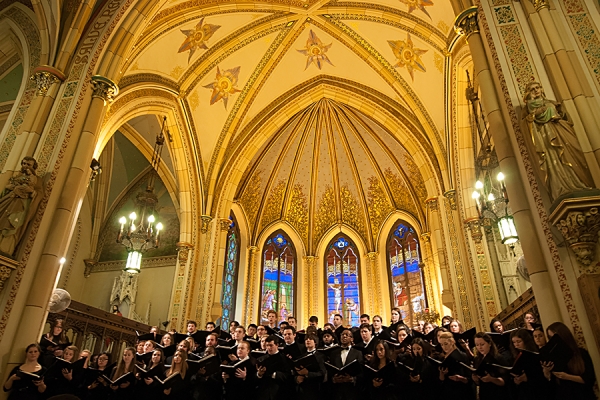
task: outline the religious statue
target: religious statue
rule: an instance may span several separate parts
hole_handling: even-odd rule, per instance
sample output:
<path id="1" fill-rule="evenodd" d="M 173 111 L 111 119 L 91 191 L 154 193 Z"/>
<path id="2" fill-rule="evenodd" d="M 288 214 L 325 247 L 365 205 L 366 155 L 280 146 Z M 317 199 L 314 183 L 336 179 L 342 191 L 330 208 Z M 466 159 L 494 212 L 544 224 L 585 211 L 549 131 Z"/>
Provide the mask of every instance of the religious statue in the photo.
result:
<path id="1" fill-rule="evenodd" d="M 555 200 L 563 194 L 592 187 L 593 182 L 571 122 L 559 103 L 546 99 L 543 89 L 539 83 L 533 82 L 527 86 L 524 100 L 526 104 L 526 120 L 535 151 L 534 158 L 537 156 L 538 165 L 543 174 L 543 178 L 551 198 Z"/>
<path id="2" fill-rule="evenodd" d="M 21 163 L 21 169 L 13 174 L 0 198 L 0 253 L 12 257 L 13 253 L 23 237 L 28 224 L 34 216 L 38 204 L 41 199 L 41 182 L 35 173 L 38 166 L 36 160 L 31 157 L 24 157 Z"/>

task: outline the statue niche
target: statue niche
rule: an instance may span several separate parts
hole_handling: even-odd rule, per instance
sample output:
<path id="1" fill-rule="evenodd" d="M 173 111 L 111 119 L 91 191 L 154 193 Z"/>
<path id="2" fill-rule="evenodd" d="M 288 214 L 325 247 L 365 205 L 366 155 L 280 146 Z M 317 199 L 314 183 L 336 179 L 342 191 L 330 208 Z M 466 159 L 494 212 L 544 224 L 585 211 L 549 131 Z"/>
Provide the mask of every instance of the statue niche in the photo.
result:
<path id="1" fill-rule="evenodd" d="M 36 160 L 31 157 L 24 157 L 21 162 L 21 169 L 13 173 L 9 180 L 8 184 L 0 197 L 0 253 L 9 257 L 13 257 L 15 250 L 23 238 L 25 232 L 30 221 L 32 220 L 41 199 L 42 189 L 40 179 L 36 176 L 36 172 L 38 165 Z"/>
<path id="2" fill-rule="evenodd" d="M 527 123 L 534 150 L 532 157 L 536 160 L 543 179 L 552 201 L 567 193 L 592 188 L 593 181 L 591 176 L 571 122 L 559 103 L 546 99 L 543 89 L 538 82 L 532 82 L 527 86 L 524 100 L 527 108 L 523 112 L 524 118 Z"/>

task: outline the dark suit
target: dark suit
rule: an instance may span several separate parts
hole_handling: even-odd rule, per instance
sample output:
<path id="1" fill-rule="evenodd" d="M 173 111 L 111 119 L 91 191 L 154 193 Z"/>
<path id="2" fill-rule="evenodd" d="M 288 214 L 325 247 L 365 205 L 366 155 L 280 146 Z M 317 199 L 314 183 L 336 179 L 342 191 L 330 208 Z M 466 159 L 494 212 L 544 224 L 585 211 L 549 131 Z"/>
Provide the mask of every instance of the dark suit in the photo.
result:
<path id="1" fill-rule="evenodd" d="M 362 383 L 362 373 L 356 377 L 355 382 L 341 383 L 333 383 L 333 377 L 328 375 L 328 379 L 332 384 L 332 394 L 334 400 L 357 400 L 360 398 L 361 392 L 360 384 Z M 362 366 L 363 362 L 363 357 L 360 351 L 350 346 L 345 362 L 342 362 L 342 348 L 336 349 L 330 357 L 330 364 L 331 364 L 339 369 L 355 360 L 357 360 Z"/>
<path id="2" fill-rule="evenodd" d="M 363 355 L 363 356 L 368 354 L 373 356 L 376 345 L 380 341 L 376 338 L 372 338 L 370 342 L 365 347 L 365 343 L 361 341 L 362 342 L 360 342 L 354 346 L 357 350 L 360 350 Z"/>
<path id="3" fill-rule="evenodd" d="M 325 358 L 321 353 L 314 351 L 315 356 L 318 362 L 318 366 L 313 366 L 308 368 L 308 374 L 302 383 L 296 383 L 296 400 L 318 400 L 322 399 L 321 385 L 322 385 L 326 375 L 326 371 L 324 366 Z"/>
<path id="4" fill-rule="evenodd" d="M 262 362 L 268 358 L 275 357 L 278 359 L 276 364 L 269 368 L 262 378 L 257 378 L 257 385 L 256 398 L 263 400 L 289 400 L 293 393 L 293 387 L 292 367 L 291 362 L 281 351 L 273 355 L 266 354 L 257 360 L 257 370 Z"/>

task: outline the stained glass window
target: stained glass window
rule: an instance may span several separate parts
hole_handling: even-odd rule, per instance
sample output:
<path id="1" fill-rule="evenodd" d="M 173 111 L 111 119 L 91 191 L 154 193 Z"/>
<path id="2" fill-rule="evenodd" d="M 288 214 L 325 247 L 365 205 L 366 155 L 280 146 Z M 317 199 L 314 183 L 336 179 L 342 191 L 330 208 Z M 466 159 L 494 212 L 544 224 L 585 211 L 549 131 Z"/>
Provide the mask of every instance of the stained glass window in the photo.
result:
<path id="1" fill-rule="evenodd" d="M 262 283 L 260 318 L 262 323 L 267 322 L 267 311 L 272 310 L 277 312 L 279 322 L 286 320 L 288 315 L 293 315 L 294 311 L 294 278 L 296 258 L 295 250 L 291 241 L 283 231 L 277 231 L 267 239 L 263 248 L 262 267 Z"/>
<path id="2" fill-rule="evenodd" d="M 394 225 L 389 237 L 387 247 L 392 297 L 392 307 L 398 307 L 401 311 L 401 318 L 410 326 L 415 326 L 417 322 L 413 318 L 414 314 L 425 311 L 426 305 L 426 301 L 423 278 L 420 266 L 420 251 L 418 238 L 414 230 L 411 225 L 401 220 Z"/>
<path id="3" fill-rule="evenodd" d="M 223 277 L 221 302 L 222 310 L 221 326 L 228 327 L 230 322 L 234 317 L 235 313 L 235 300 L 237 277 L 239 266 L 239 253 L 240 243 L 239 230 L 235 219 L 232 213 L 230 217 L 230 223 L 227 235 L 227 243 Z"/>
<path id="4" fill-rule="evenodd" d="M 360 306 L 359 282 L 358 278 L 359 262 L 358 252 L 354 243 L 343 235 L 339 235 L 331 241 L 327 248 L 325 256 L 325 263 L 327 291 L 327 305 L 328 319 L 331 323 L 335 314 L 341 314 L 344 319 L 344 323 L 353 326 L 359 326 Z"/>

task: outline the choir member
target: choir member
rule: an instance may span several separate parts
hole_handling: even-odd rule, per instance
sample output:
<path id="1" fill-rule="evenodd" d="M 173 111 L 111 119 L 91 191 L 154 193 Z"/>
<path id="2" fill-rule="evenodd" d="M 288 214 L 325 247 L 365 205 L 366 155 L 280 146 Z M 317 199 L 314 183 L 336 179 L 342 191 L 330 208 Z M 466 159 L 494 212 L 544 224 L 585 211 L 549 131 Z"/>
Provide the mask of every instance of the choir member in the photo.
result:
<path id="1" fill-rule="evenodd" d="M 174 344 L 174 340 L 172 335 L 169 333 L 167 333 L 162 337 L 160 345 L 163 347 L 167 347 L 172 345 Z"/>
<path id="2" fill-rule="evenodd" d="M 62 357 L 62 351 L 68 344 L 68 339 L 63 328 L 63 319 L 56 319 L 50 323 L 50 331 L 42 336 L 40 343 L 42 347 L 42 356 L 40 359 L 41 364 L 47 368 L 51 366 L 54 361 L 55 357 Z"/>
<path id="3" fill-rule="evenodd" d="M 452 321 L 454 319 L 450 316 L 447 315 L 442 318 L 442 327 L 447 328 Z"/>
<path id="4" fill-rule="evenodd" d="M 132 379 L 127 380 L 117 385 L 111 384 L 110 387 L 111 391 L 110 396 L 111 399 L 118 399 L 129 400 L 133 395 L 133 380 L 135 372 L 135 349 L 132 347 L 128 347 L 124 349 L 123 354 L 112 374 L 111 381 L 115 381 L 124 375 L 129 373 L 132 375 Z"/>
<path id="5" fill-rule="evenodd" d="M 546 379 L 554 381 L 554 395 L 556 399 L 562 399 L 571 398 L 581 400 L 596 399 L 593 388 L 596 380 L 593 363 L 588 351 L 578 346 L 576 341 L 573 335 L 567 326 L 561 322 L 555 322 L 547 327 L 546 332 L 550 340 L 555 335 L 559 336 L 569 349 L 571 355 L 567 363 L 565 371 L 555 371 L 555 366 L 553 362 L 547 362 L 543 363 L 543 371 Z"/>
<path id="6" fill-rule="evenodd" d="M 379 341 L 375 346 L 375 353 L 373 358 L 368 363 L 371 368 L 378 371 L 382 371 L 387 365 L 390 372 L 386 373 L 382 376 L 374 377 L 370 381 L 365 383 L 368 389 L 369 397 L 370 400 L 395 400 L 398 398 L 395 394 L 397 390 L 396 381 L 396 371 L 393 359 L 392 353 L 387 343 L 383 341 Z M 388 364 L 392 364 L 392 366 L 388 366 Z"/>
<path id="7" fill-rule="evenodd" d="M 270 335 L 265 340 L 266 354 L 257 360 L 257 371 L 256 375 L 257 379 L 257 399 L 266 400 L 290 400 L 292 390 L 290 390 L 291 374 L 292 367 L 291 361 L 280 352 L 278 348 L 278 340 L 276 335 Z"/>
<path id="8" fill-rule="evenodd" d="M 241 368 L 236 368 L 234 375 L 232 376 L 224 372 L 222 374 L 224 393 L 224 400 L 238 400 L 244 398 L 254 398 L 254 389 L 257 377 L 256 376 L 256 368 L 250 360 L 250 343 L 243 341 L 237 345 L 236 353 L 238 360 L 235 364 L 240 363 L 245 366 Z M 215 399 L 214 395 L 211 399 Z"/>
<path id="9" fill-rule="evenodd" d="M 297 321 L 295 317 L 293 316 L 288 316 L 287 319 L 288 324 L 293 327 L 297 332 L 298 330 Z"/>
<path id="10" fill-rule="evenodd" d="M 410 350 L 399 362 L 400 386 L 406 395 L 402 397 L 413 399 L 423 399 L 432 398 L 435 392 L 433 388 L 437 378 L 437 371 L 432 365 L 426 357 L 431 355 L 431 346 L 420 338 L 415 338 L 411 343 Z"/>
<path id="11" fill-rule="evenodd" d="M 343 318 L 341 314 L 335 314 L 333 317 L 333 330 L 338 338 L 342 335 L 341 334 L 345 328 L 343 324 Z"/>
<path id="12" fill-rule="evenodd" d="M 538 347 L 538 350 L 545 346 L 547 342 L 547 340 L 544 332 L 541 326 L 537 326 L 533 331 L 533 338 L 535 343 Z"/>
<path id="13" fill-rule="evenodd" d="M 423 333 L 426 335 L 433 331 L 435 329 L 434 325 L 430 322 L 426 322 L 423 328 Z"/>
<path id="14" fill-rule="evenodd" d="M 288 326 L 282 330 L 284 341 L 283 353 L 293 360 L 297 359 L 307 351 L 303 343 L 296 343 L 296 331 L 292 326 Z"/>
<path id="15" fill-rule="evenodd" d="M 477 354 L 474 360 L 474 367 L 477 368 L 486 363 L 485 373 L 474 373 L 471 375 L 473 380 L 479 387 L 479 400 L 504 400 L 508 397 L 508 393 L 506 389 L 504 375 L 499 367 L 490 366 L 494 364 L 502 365 L 502 361 L 498 355 L 497 349 L 495 344 L 487 333 L 483 332 L 478 332 L 475 336 L 475 343 Z"/>
<path id="16" fill-rule="evenodd" d="M 348 329 L 344 329 L 340 336 L 340 341 L 341 345 L 338 349 L 334 350 L 330 357 L 329 363 L 337 368 L 341 368 L 355 361 L 362 365 L 363 361 L 362 353 L 351 346 L 352 340 L 352 332 Z M 346 374 L 334 374 L 330 378 L 328 373 L 328 378 L 332 383 L 332 389 L 334 396 L 334 400 L 358 400 L 360 397 L 360 392 L 356 386 L 360 381 L 362 375 L 353 376 Z"/>
<path id="17" fill-rule="evenodd" d="M 322 336 L 323 344 L 323 348 L 327 348 L 333 346 L 335 343 L 335 338 L 333 332 L 329 330 L 324 330 Z"/>
<path id="18" fill-rule="evenodd" d="M 391 313 L 391 319 L 389 328 L 390 334 L 392 337 L 396 337 L 397 329 L 398 331 L 398 326 L 403 323 L 401 319 L 401 312 L 400 308 L 397 307 L 393 307 Z"/>
<path id="19" fill-rule="evenodd" d="M 449 358 L 447 366 L 442 366 L 438 367 L 438 378 L 442 385 L 442 393 L 444 393 L 445 400 L 470 400 L 474 399 L 471 383 L 468 377 L 466 370 L 459 362 L 468 363 L 468 358 L 464 353 L 458 350 L 452 333 L 448 332 L 444 332 L 439 335 L 439 341 L 443 354 L 444 362 Z"/>
<path id="20" fill-rule="evenodd" d="M 504 333 L 504 328 L 501 321 L 497 319 L 493 319 L 490 323 L 490 330 L 491 332 L 500 333 L 500 334 Z"/>
<path id="21" fill-rule="evenodd" d="M 88 400 L 104 400 L 109 397 L 110 389 L 108 386 L 108 382 L 101 376 L 104 375 L 110 376 L 109 366 L 110 356 L 107 352 L 103 352 L 98 355 L 96 368 L 89 368 L 84 379 L 84 391 L 85 393 L 84 398 Z"/>
<path id="22" fill-rule="evenodd" d="M 137 398 L 145 400 L 159 400 L 162 396 L 159 389 L 160 387 L 155 377 L 157 375 L 161 377 L 164 373 L 164 357 L 162 349 L 158 348 L 152 351 L 152 356 L 149 363 L 145 366 L 144 370 L 149 371 L 156 368 L 156 375 L 143 378 L 139 374 L 136 374 L 138 381 L 135 388 Z"/>
<path id="23" fill-rule="evenodd" d="M 382 320 L 381 316 L 377 315 L 376 314 L 373 318 L 373 333 L 374 337 L 380 340 L 389 340 L 392 338 L 391 337 L 384 326 L 382 324 Z"/>
<path id="24" fill-rule="evenodd" d="M 193 400 L 216 400 L 220 399 L 223 391 L 222 383 L 219 371 L 215 372 L 208 371 L 202 366 L 194 375 L 190 376 L 190 388 Z M 203 355 L 201 360 L 210 356 L 217 356 L 217 352 L 215 346 L 208 346 L 203 350 Z M 217 337 L 214 333 L 209 336 Z"/>
<path id="25" fill-rule="evenodd" d="M 268 310 L 267 313 L 268 327 L 275 331 L 275 332 L 279 331 L 279 329 L 277 325 L 277 312 L 273 310 Z"/>
<path id="26" fill-rule="evenodd" d="M 165 396 L 170 399 L 186 399 L 189 395 L 189 376 L 186 377 L 187 367 L 187 351 L 177 350 L 173 356 L 172 363 L 169 369 L 165 371 L 165 380 L 175 374 L 179 374 L 181 376 L 181 380 L 177 381 L 172 387 L 162 390 Z"/>
<path id="27" fill-rule="evenodd" d="M 190 336 L 194 335 L 197 331 L 197 322 L 193 320 L 188 320 L 187 323 L 186 329 L 186 333 L 189 337 Z"/>
<path id="28" fill-rule="evenodd" d="M 264 325 L 258 325 L 256 329 L 256 335 L 257 339 L 261 339 L 263 336 L 267 335 L 267 331 Z"/>
<path id="29" fill-rule="evenodd" d="M 402 324 L 400 324 L 397 328 L 396 336 L 393 338 L 396 343 L 400 344 L 406 339 L 409 337 L 409 329 L 406 325 Z M 410 345 L 407 347 L 401 347 L 397 350 L 394 351 L 396 357 L 395 358 L 399 356 L 399 355 L 410 351 Z"/>
<path id="30" fill-rule="evenodd" d="M 144 343 L 143 352 L 145 354 L 151 352 L 157 347 L 157 343 L 152 340 L 148 340 Z"/>
<path id="31" fill-rule="evenodd" d="M 515 400 L 526 400 L 533 399 L 537 397 L 547 399 L 549 395 L 549 383 L 545 380 L 539 358 L 534 355 L 540 350 L 535 343 L 530 333 L 525 329 L 519 329 L 511 333 L 511 349 L 514 359 L 518 360 L 521 352 L 529 352 L 534 360 L 534 362 L 530 362 L 523 365 L 523 371 L 511 371 L 513 385 L 511 387 Z"/>
<path id="32" fill-rule="evenodd" d="M 147 341 L 143 340 L 139 340 L 136 346 L 136 354 L 144 354 L 144 350 L 145 342 Z"/>
<path id="33" fill-rule="evenodd" d="M 359 322 L 360 326 L 363 324 L 369 324 L 370 326 L 370 316 L 367 314 L 361 314 L 359 318 Z"/>
<path id="34" fill-rule="evenodd" d="M 48 396 L 52 396 L 64 394 L 75 394 L 79 385 L 83 379 L 83 370 L 79 370 L 63 368 L 59 370 L 51 366 L 52 374 L 46 378 L 46 383 L 48 387 L 47 394 Z M 79 349 L 75 346 L 67 346 L 63 352 L 63 360 L 73 363 L 79 359 Z"/>
<path id="35" fill-rule="evenodd" d="M 91 352 L 89 349 L 85 349 L 81 351 L 79 355 L 79 359 L 85 358 L 86 360 L 84 366 L 84 368 L 88 368 L 90 364 L 91 360 Z"/>
<path id="36" fill-rule="evenodd" d="M 313 315 L 309 319 L 309 325 L 318 328 L 318 317 Z"/>
<path id="37" fill-rule="evenodd" d="M 448 328 L 451 333 L 463 333 L 465 332 L 461 323 L 458 319 L 453 319 Z M 469 347 L 469 343 L 463 340 L 461 338 L 457 344 L 457 345 L 461 351 L 465 352 L 465 353 L 473 359 L 474 355 Z"/>
<path id="38" fill-rule="evenodd" d="M 295 368 L 295 380 L 297 387 L 297 400 L 318 400 L 322 398 L 321 387 L 326 375 L 325 367 L 324 366 L 325 358 L 320 352 L 316 351 L 319 342 L 317 334 L 307 333 L 305 338 L 306 356 L 314 355 L 317 361 L 317 364 L 308 367 L 302 366 Z"/>
<path id="39" fill-rule="evenodd" d="M 371 327 L 368 323 L 363 323 L 360 327 L 361 342 L 356 344 L 356 348 L 361 351 L 365 360 L 370 361 L 373 357 L 376 345 L 378 341 L 377 339 L 373 339 L 372 334 Z"/>
<path id="40" fill-rule="evenodd" d="M 248 325 L 247 332 L 246 334 L 248 338 L 252 338 L 250 339 L 256 340 L 258 339 L 257 334 L 257 325 L 252 323 Z"/>
<path id="41" fill-rule="evenodd" d="M 9 376 L 3 386 L 3 390 L 9 393 L 8 400 L 29 400 L 42 399 L 46 390 L 46 385 L 43 376 L 47 369 L 41 365 L 38 361 L 43 349 L 36 343 L 28 345 L 25 352 L 26 358 L 24 363 L 13 368 L 9 374 Z M 41 379 L 34 379 L 26 378 L 27 374 L 34 374 L 41 377 Z"/>
<path id="42" fill-rule="evenodd" d="M 207 322 L 205 326 L 205 330 L 211 332 L 216 329 L 216 324 L 213 322 Z"/>

